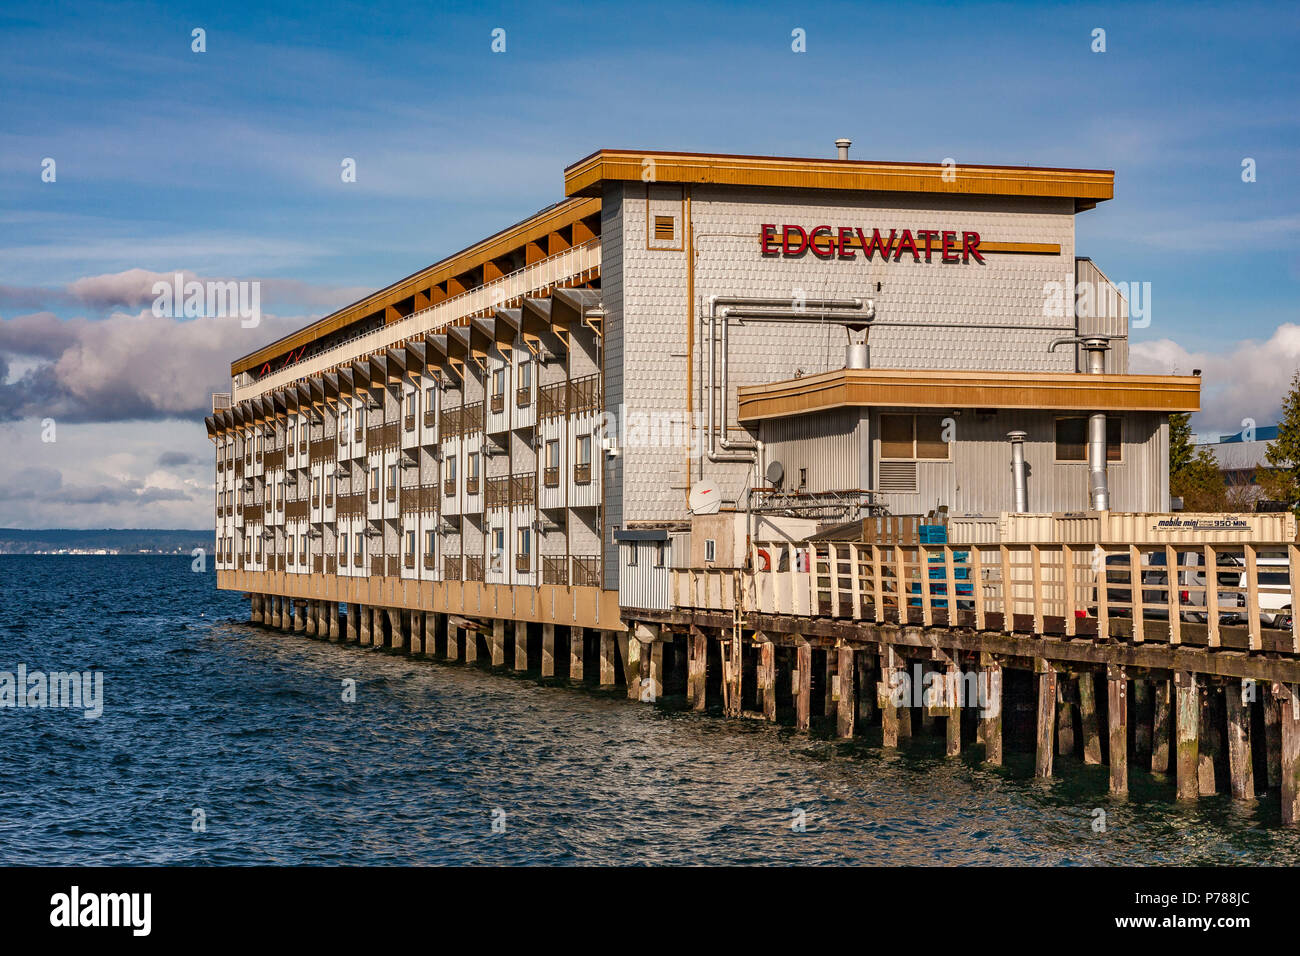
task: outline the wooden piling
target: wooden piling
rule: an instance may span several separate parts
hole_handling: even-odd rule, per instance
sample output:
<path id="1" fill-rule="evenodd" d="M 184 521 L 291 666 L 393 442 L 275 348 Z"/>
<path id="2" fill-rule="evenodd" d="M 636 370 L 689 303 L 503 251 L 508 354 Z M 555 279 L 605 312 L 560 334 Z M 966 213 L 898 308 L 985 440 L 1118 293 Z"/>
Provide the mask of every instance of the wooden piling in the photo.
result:
<path id="1" fill-rule="evenodd" d="M 1183 800 L 1195 800 L 1199 795 L 1198 769 L 1199 757 L 1198 735 L 1200 718 L 1199 690 L 1196 676 L 1193 672 L 1177 671 L 1174 677 L 1177 796 Z"/>
<path id="2" fill-rule="evenodd" d="M 1095 675 L 1090 669 L 1079 674 L 1076 679 L 1079 703 L 1080 724 L 1083 741 L 1083 755 L 1085 764 L 1101 764 L 1102 755 L 1095 689 Z"/>
<path id="3" fill-rule="evenodd" d="M 400 609 L 390 608 L 387 613 L 391 635 L 391 648 L 395 650 L 402 650 L 406 648 L 406 636 L 404 632 L 404 615 Z"/>
<path id="4" fill-rule="evenodd" d="M 418 611 L 408 611 L 407 616 L 410 634 L 409 643 L 409 654 L 414 655 L 423 655 L 425 644 L 423 625 L 424 615 Z"/>
<path id="5" fill-rule="evenodd" d="M 466 629 L 457 626 L 448 621 L 447 636 L 445 646 L 445 659 L 450 662 L 459 662 L 463 636 L 469 633 Z"/>
<path id="6" fill-rule="evenodd" d="M 797 645 L 797 658 L 796 665 L 792 672 L 792 694 L 796 702 L 796 731 L 807 732 L 810 728 L 812 649 L 811 644 L 802 640 Z"/>
<path id="7" fill-rule="evenodd" d="M 1057 685 L 1057 725 L 1056 732 L 1057 756 L 1074 755 L 1075 748 L 1073 691 L 1076 683 L 1064 675 L 1059 675 Z"/>
<path id="8" fill-rule="evenodd" d="M 490 644 L 490 666 L 495 667 L 503 666 L 505 659 L 505 631 L 506 623 L 504 619 L 494 619 L 493 628 Z M 451 635 L 451 625 L 449 621 L 448 626 L 448 635 Z"/>
<path id="9" fill-rule="evenodd" d="M 1036 766 L 1035 771 L 1036 777 L 1044 779 L 1051 777 L 1053 766 L 1053 738 L 1056 698 L 1056 672 L 1044 661 L 1035 661 L 1039 671 L 1038 681 Z"/>
<path id="10" fill-rule="evenodd" d="M 648 664 L 645 668 L 644 678 L 649 680 L 649 699 L 653 701 L 658 700 L 664 694 L 663 671 L 663 660 L 664 642 L 659 639 L 647 645 L 642 644 L 642 652 L 643 658 L 648 657 Z M 647 690 L 643 683 L 643 691 Z"/>
<path id="11" fill-rule="evenodd" d="M 822 714 L 823 718 L 829 718 L 836 714 L 837 693 L 838 657 L 835 648 L 826 648 L 824 652 L 824 660 L 822 690 Z"/>
<path id="12" fill-rule="evenodd" d="M 1003 704 L 1002 681 L 1002 669 L 1000 663 L 990 655 L 982 655 L 985 675 L 985 697 L 981 714 L 982 735 L 985 748 L 985 762 L 995 766 L 1001 766 L 1003 757 L 1002 716 Z"/>
<path id="13" fill-rule="evenodd" d="M 1151 738 L 1152 742 L 1150 768 L 1152 772 L 1166 774 L 1170 771 L 1171 731 L 1173 720 L 1173 708 L 1171 704 L 1171 679 L 1163 679 L 1155 682 L 1153 691 L 1152 726 Z"/>
<path id="14" fill-rule="evenodd" d="M 575 625 L 570 628 L 568 680 L 581 683 L 584 679 L 585 627 Z"/>
<path id="15" fill-rule="evenodd" d="M 857 673 L 857 683 L 858 691 L 856 695 L 858 710 L 858 718 L 864 722 L 870 722 L 874 716 L 875 698 L 875 677 L 873 665 L 874 654 L 863 651 L 855 654 Z"/>
<path id="16" fill-rule="evenodd" d="M 381 647 L 385 645 L 384 620 L 384 610 L 379 607 L 371 607 L 372 627 L 372 646 Z"/>
<path id="17" fill-rule="evenodd" d="M 1247 801 L 1255 799 L 1255 790 L 1251 744 L 1250 709 L 1244 698 L 1245 690 L 1241 681 L 1232 681 L 1225 689 L 1225 696 L 1230 785 L 1234 799 Z"/>
<path id="18" fill-rule="evenodd" d="M 1280 767 L 1281 814 L 1283 823 L 1287 825 L 1300 825 L 1300 685 L 1274 682 L 1272 686 L 1274 698 L 1278 700 L 1281 744 Z"/>
<path id="19" fill-rule="evenodd" d="M 640 642 L 627 631 L 617 633 L 618 648 L 622 658 L 627 697 L 632 700 L 640 700 Z"/>
<path id="20" fill-rule="evenodd" d="M 429 657 L 434 656 L 437 652 L 438 617 L 435 612 L 423 612 L 424 624 L 424 654 Z"/>
<path id="21" fill-rule="evenodd" d="M 464 657 L 465 664 L 475 664 L 477 660 L 478 643 L 479 633 L 476 629 L 466 629 L 463 631 Z"/>
<path id="22" fill-rule="evenodd" d="M 842 643 L 838 650 L 837 683 L 838 694 L 837 709 L 837 735 L 843 738 L 849 738 L 854 735 L 856 711 L 856 704 L 854 691 L 855 653 L 852 647 Z"/>
<path id="23" fill-rule="evenodd" d="M 880 651 L 880 680 L 877 686 L 878 702 L 882 716 L 882 745 L 886 747 L 897 747 L 900 736 L 899 707 L 895 701 L 895 693 L 900 677 L 896 662 L 897 658 L 893 648 L 885 646 Z"/>
<path id="24" fill-rule="evenodd" d="M 1217 794 L 1216 777 L 1216 758 L 1220 750 L 1218 745 L 1219 731 L 1215 704 L 1216 688 L 1202 680 L 1199 707 L 1198 778 L 1199 795 L 1208 796 Z"/>
<path id="25" fill-rule="evenodd" d="M 945 719 L 946 727 L 946 755 L 957 756 L 961 751 L 961 707 L 959 702 L 961 673 L 955 661 L 949 661 L 945 675 L 945 695 L 948 712 Z"/>
<path id="26" fill-rule="evenodd" d="M 603 688 L 615 687 L 616 682 L 614 633 L 608 630 L 600 630 L 599 635 L 599 686 Z"/>
<path id="27" fill-rule="evenodd" d="M 317 602 L 308 600 L 304 602 L 305 613 L 304 616 L 305 620 L 304 633 L 309 637 L 315 637 L 317 632 Z"/>
<path id="28" fill-rule="evenodd" d="M 1267 786 L 1271 789 L 1279 789 L 1282 782 L 1282 711 L 1283 701 L 1278 690 L 1279 684 L 1271 682 L 1263 685 L 1263 708 L 1265 739 L 1265 766 Z"/>
<path id="29" fill-rule="evenodd" d="M 516 672 L 523 672 L 528 670 L 527 622 L 519 620 L 514 623 L 514 634 L 515 638 L 514 649 L 514 662 L 513 667 Z"/>
<path id="30" fill-rule="evenodd" d="M 1134 713 L 1131 717 L 1134 740 L 1134 762 L 1138 765 L 1149 765 L 1151 756 L 1152 726 L 1150 721 L 1151 699 L 1151 685 L 1148 680 L 1139 679 L 1132 682 L 1134 702 Z"/>
<path id="31" fill-rule="evenodd" d="M 546 622 L 542 627 L 542 648 L 541 677 L 553 677 L 555 673 L 555 624 Z"/>
<path id="32" fill-rule="evenodd" d="M 692 627 L 688 636 L 688 695 L 694 711 L 704 711 L 706 707 L 707 667 L 707 634 L 699 627 Z"/>
<path id="33" fill-rule="evenodd" d="M 770 640 L 764 640 L 759 646 L 758 687 L 760 703 L 764 719 L 771 722 L 776 722 L 776 647 Z"/>
<path id="34" fill-rule="evenodd" d="M 360 643 L 364 646 L 370 646 L 373 641 L 372 618 L 371 609 L 363 605 L 358 605 L 359 617 L 359 625 Z"/>
<path id="35" fill-rule="evenodd" d="M 1120 667 L 1111 666 L 1108 670 L 1107 680 L 1108 692 L 1109 753 L 1110 775 L 1110 792 L 1119 797 L 1128 793 L 1128 757 L 1127 753 L 1128 731 L 1128 684 L 1126 672 Z"/>
<path id="36" fill-rule="evenodd" d="M 307 602 L 303 601 L 294 601 L 294 629 L 296 633 L 305 633 L 306 627 L 306 606 Z"/>

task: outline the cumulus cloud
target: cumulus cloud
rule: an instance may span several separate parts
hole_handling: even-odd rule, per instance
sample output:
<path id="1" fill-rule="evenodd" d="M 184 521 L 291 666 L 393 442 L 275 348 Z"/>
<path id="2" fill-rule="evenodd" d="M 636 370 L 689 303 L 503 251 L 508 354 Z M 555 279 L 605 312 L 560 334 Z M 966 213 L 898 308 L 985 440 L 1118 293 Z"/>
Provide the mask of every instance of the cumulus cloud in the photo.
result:
<path id="1" fill-rule="evenodd" d="M 132 482 L 123 482 L 118 484 L 64 485 L 62 473 L 57 469 L 45 467 L 21 468 L 11 474 L 0 488 L 0 501 L 7 505 L 14 502 L 35 501 L 47 506 L 74 505 L 143 505 L 161 501 L 187 500 L 190 496 L 178 489 L 164 488 Z"/>
<path id="2" fill-rule="evenodd" d="M 210 317 L 179 319 L 156 316 L 146 309 L 135 315 L 116 313 L 103 320 L 59 320 L 44 312 L 0 321 L 0 403 L 0 421 L 48 417 L 73 422 L 193 418 L 210 412 L 210 392 L 229 390 L 229 361 L 305 324 L 309 319 L 264 314 L 257 328 L 244 329 L 238 319 Z M 9 379 L 13 356 L 34 356 L 49 360 L 31 365 Z"/>
<path id="3" fill-rule="evenodd" d="M 1191 374 L 1197 367 L 1203 371 L 1202 412 L 1195 418 L 1196 430 L 1206 433 L 1239 431 L 1247 418 L 1259 425 L 1274 424 L 1279 418 L 1281 404 L 1300 365 L 1300 324 L 1284 323 L 1265 341 L 1242 340 L 1215 351 L 1190 351 L 1171 339 L 1132 343 L 1130 351 L 1130 366 L 1136 372 Z"/>

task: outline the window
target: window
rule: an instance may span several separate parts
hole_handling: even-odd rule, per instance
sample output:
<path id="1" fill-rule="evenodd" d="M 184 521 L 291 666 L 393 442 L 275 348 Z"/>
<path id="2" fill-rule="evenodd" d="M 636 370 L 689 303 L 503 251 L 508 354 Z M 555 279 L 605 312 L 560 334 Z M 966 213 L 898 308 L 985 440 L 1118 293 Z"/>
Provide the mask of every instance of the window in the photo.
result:
<path id="1" fill-rule="evenodd" d="M 311 494 L 313 498 L 318 498 L 320 489 L 320 478 L 315 476 L 312 480 L 312 489 Z"/>
<path id="2" fill-rule="evenodd" d="M 431 530 L 426 530 L 426 543 L 425 550 L 426 554 L 431 555 L 434 553 L 435 547 L 435 532 Z"/>
<path id="3" fill-rule="evenodd" d="M 1087 462 L 1088 417 L 1063 417 L 1055 420 L 1056 462 Z M 1107 417 L 1107 450 L 1106 457 L 1108 462 L 1122 462 L 1121 419 L 1117 417 Z"/>
<path id="4" fill-rule="evenodd" d="M 505 370 L 499 369 L 493 373 L 493 396 L 503 396 L 505 391 Z"/>
<path id="5" fill-rule="evenodd" d="M 705 562 L 714 562 L 716 559 L 716 539 L 705 539 Z"/>
<path id="6" fill-rule="evenodd" d="M 406 395 L 406 416 L 412 416 L 415 414 L 415 392 L 408 392 Z"/>
<path id="7" fill-rule="evenodd" d="M 531 387 L 531 363 L 526 360 L 521 360 L 518 366 L 518 388 L 523 389 L 527 389 Z"/>
<path id="8" fill-rule="evenodd" d="M 479 475 L 480 463 L 480 453 L 470 453 L 467 458 L 467 477 L 470 479 L 477 479 Z"/>
<path id="9" fill-rule="evenodd" d="M 531 528 L 518 528 L 518 549 L 517 554 L 522 557 L 526 557 L 530 555 L 531 551 Z"/>
<path id="10" fill-rule="evenodd" d="M 395 463 L 389 465 L 388 474 L 388 482 L 390 488 L 395 488 L 398 483 L 398 479 L 397 475 L 398 471 L 398 467 Z"/>
<path id="11" fill-rule="evenodd" d="M 416 534 L 414 530 L 408 530 L 406 534 L 406 553 L 413 556 L 415 554 L 416 546 Z"/>
<path id="12" fill-rule="evenodd" d="M 591 435 L 582 435 L 577 437 L 576 452 L 576 465 L 589 465 L 591 457 Z"/>
<path id="13" fill-rule="evenodd" d="M 456 478 L 456 465 L 457 461 L 456 457 L 452 456 L 447 459 L 446 464 L 446 477 L 448 481 L 454 481 Z"/>
<path id="14" fill-rule="evenodd" d="M 807 484 L 808 476 L 806 467 L 801 467 L 799 470 L 799 489 L 803 490 L 807 488 Z"/>
<path id="15" fill-rule="evenodd" d="M 345 409 L 340 417 L 339 440 L 341 444 L 347 444 L 348 440 L 348 429 L 349 413 Z"/>
<path id="16" fill-rule="evenodd" d="M 425 408 L 426 412 L 431 412 L 434 408 L 434 395 L 435 389 L 432 387 L 426 387 L 425 392 Z"/>
<path id="17" fill-rule="evenodd" d="M 348 552 L 348 533 L 342 533 L 339 538 L 339 552 L 340 560 L 345 562 Z"/>
<path id="18" fill-rule="evenodd" d="M 656 542 L 655 549 L 655 567 L 664 569 L 666 561 L 666 547 L 665 542 Z"/>
<path id="19" fill-rule="evenodd" d="M 896 460 L 949 460 L 949 442 L 944 440 L 944 417 L 937 415 L 913 415 L 881 414 L 880 419 L 880 458 Z"/>
<path id="20" fill-rule="evenodd" d="M 547 440 L 545 450 L 545 468 L 558 468 L 559 464 L 558 445 L 558 440 Z"/>
<path id="21" fill-rule="evenodd" d="M 377 466 L 371 468 L 370 477 L 370 483 L 372 492 L 377 494 L 380 488 L 379 470 Z"/>
<path id="22" fill-rule="evenodd" d="M 294 441 L 294 433 L 295 429 L 293 423 L 287 426 L 287 444 L 292 448 Z"/>
<path id="23" fill-rule="evenodd" d="M 364 536 L 359 532 L 355 537 L 355 563 L 360 564 L 363 557 L 364 549 Z"/>
<path id="24" fill-rule="evenodd" d="M 629 541 L 627 544 L 627 566 L 634 567 L 638 565 L 638 553 L 639 547 L 637 541 Z"/>
<path id="25" fill-rule="evenodd" d="M 332 474 L 326 477 L 326 495 L 329 499 L 333 497 L 335 488 L 335 478 Z"/>

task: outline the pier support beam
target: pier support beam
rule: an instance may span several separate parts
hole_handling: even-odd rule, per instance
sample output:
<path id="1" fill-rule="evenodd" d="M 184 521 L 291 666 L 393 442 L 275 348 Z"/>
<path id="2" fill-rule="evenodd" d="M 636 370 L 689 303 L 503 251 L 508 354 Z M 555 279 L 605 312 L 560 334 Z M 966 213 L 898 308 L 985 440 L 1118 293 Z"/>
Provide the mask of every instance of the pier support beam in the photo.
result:
<path id="1" fill-rule="evenodd" d="M 641 676 L 640 658 L 641 652 L 640 642 L 626 630 L 618 633 L 617 638 L 619 651 L 622 658 L 627 697 L 631 700 L 639 700 Z"/>
<path id="2" fill-rule="evenodd" d="M 599 686 L 603 688 L 613 688 L 616 684 L 615 651 L 614 633 L 608 630 L 600 630 L 599 635 Z"/>
<path id="3" fill-rule="evenodd" d="M 490 644 L 490 666 L 495 667 L 503 666 L 505 659 L 505 635 L 506 623 L 504 619 L 494 619 L 493 628 Z M 447 628 L 450 637 L 452 627 L 449 620 Z"/>
<path id="4" fill-rule="evenodd" d="M 1128 791 L 1128 760 L 1127 747 L 1128 725 L 1128 686 L 1127 675 L 1122 667 L 1110 666 L 1107 673 L 1109 741 L 1110 792 L 1115 795 L 1126 795 Z"/>
<path id="5" fill-rule="evenodd" d="M 759 702 L 764 719 L 770 722 L 776 722 L 776 649 L 771 640 L 766 638 L 759 644 L 758 683 Z"/>
<path id="6" fill-rule="evenodd" d="M 1035 777 L 1046 779 L 1051 777 L 1053 768 L 1053 735 L 1056 699 L 1057 673 L 1046 661 L 1038 660 L 1035 665 L 1038 670 L 1037 737 Z"/>
<path id="7" fill-rule="evenodd" d="M 328 613 L 329 629 L 329 639 L 334 642 L 338 642 L 342 640 L 342 629 L 340 619 L 340 610 L 338 602 L 334 601 L 329 601 L 326 605 Z"/>
<path id="8" fill-rule="evenodd" d="M 648 679 L 649 683 L 648 689 L 643 682 L 641 700 L 657 701 L 664 693 L 663 670 L 663 661 L 664 643 L 657 639 L 648 644 L 643 643 L 641 648 L 643 660 L 648 658 L 648 666 L 643 665 L 643 679 Z"/>
<path id="9" fill-rule="evenodd" d="M 309 637 L 316 637 L 318 630 L 318 602 L 310 600 L 304 602 L 305 614 L 305 634 Z"/>
<path id="10" fill-rule="evenodd" d="M 1171 703 L 1171 680 L 1164 679 L 1156 682 L 1153 691 L 1152 744 L 1150 769 L 1154 773 L 1166 774 L 1170 771 L 1171 737 L 1171 729 L 1173 721 L 1173 709 Z"/>
<path id="11" fill-rule="evenodd" d="M 568 680 L 574 682 L 583 682 L 584 675 L 585 627 L 574 625 L 570 629 Z"/>
<path id="12" fill-rule="evenodd" d="M 882 746 L 887 747 L 897 747 L 900 736 L 900 710 L 895 701 L 895 692 L 902 677 L 898 665 L 898 657 L 892 647 L 882 647 L 880 655 L 880 681 L 877 686 L 878 703 L 882 713 Z"/>
<path id="13" fill-rule="evenodd" d="M 1144 679 L 1133 681 L 1134 713 L 1132 719 L 1134 731 L 1134 762 L 1140 766 L 1150 762 L 1152 738 L 1152 726 L 1149 719 L 1151 707 L 1151 683 Z"/>
<path id="14" fill-rule="evenodd" d="M 1279 708 L 1281 745 L 1280 766 L 1281 814 L 1283 823 L 1287 825 L 1300 824 L 1300 685 L 1273 682 L 1272 695 L 1280 704 Z"/>
<path id="15" fill-rule="evenodd" d="M 541 677 L 554 677 L 555 671 L 555 625 L 551 623 L 544 623 L 542 629 Z"/>
<path id="16" fill-rule="evenodd" d="M 856 697 L 858 709 L 858 718 L 864 722 L 870 722 L 874 714 L 875 698 L 875 678 L 873 664 L 874 655 L 867 651 L 858 651 L 855 655 L 857 674 L 857 683 L 858 691 Z"/>
<path id="17" fill-rule="evenodd" d="M 1073 755 L 1075 749 L 1074 714 L 1075 682 L 1062 674 L 1057 681 L 1057 719 L 1056 736 L 1057 754 L 1061 756 Z"/>
<path id="18" fill-rule="evenodd" d="M 371 607 L 372 629 L 372 646 L 381 647 L 385 645 L 384 620 L 384 610 L 379 607 Z"/>
<path id="19" fill-rule="evenodd" d="M 1198 769 L 1198 783 L 1200 796 L 1208 796 L 1217 794 L 1215 762 L 1220 749 L 1219 740 L 1218 709 L 1216 705 L 1217 688 L 1203 679 L 1201 685 L 1199 716 Z"/>
<path id="20" fill-rule="evenodd" d="M 836 715 L 836 694 L 838 667 L 838 657 L 836 648 L 826 648 L 825 653 L 822 687 L 822 717 L 829 718 Z"/>
<path id="21" fill-rule="evenodd" d="M 804 640 L 799 640 L 796 651 L 796 665 L 791 674 L 792 684 L 792 694 L 796 703 L 796 731 L 807 732 L 810 728 L 812 649 L 810 644 Z"/>
<path id="22" fill-rule="evenodd" d="M 403 632 L 403 614 L 398 608 L 388 608 L 387 615 L 391 637 L 390 642 L 390 647 L 395 650 L 404 649 L 406 645 L 405 636 Z"/>
<path id="23" fill-rule="evenodd" d="M 1077 680 L 1081 731 L 1083 739 L 1083 756 L 1085 764 L 1098 765 L 1102 762 L 1102 753 L 1099 729 L 1099 722 L 1096 704 L 1095 675 L 1089 670 L 1078 675 Z"/>
<path id="24" fill-rule="evenodd" d="M 1225 689 L 1225 698 L 1230 782 L 1233 798 L 1247 801 L 1255 799 L 1255 787 L 1252 761 L 1250 708 L 1245 698 L 1245 688 L 1242 681 L 1233 681 Z"/>
<path id="25" fill-rule="evenodd" d="M 350 643 L 360 643 L 360 605 L 356 604 L 348 604 L 346 607 L 346 641 Z"/>
<path id="26" fill-rule="evenodd" d="M 445 647 L 445 660 L 454 663 L 459 662 L 460 658 L 461 644 L 464 635 L 469 633 L 464 629 L 449 622 L 447 628 L 447 635 Z"/>
<path id="27" fill-rule="evenodd" d="M 424 655 L 425 639 L 423 626 L 424 614 L 418 611 L 409 611 L 407 615 L 410 629 L 409 654 L 414 655 Z"/>
<path id="28" fill-rule="evenodd" d="M 514 633 L 515 631 L 514 662 L 513 669 L 517 672 L 524 672 L 528 670 L 527 622 L 520 620 L 515 622 Z"/>
<path id="29" fill-rule="evenodd" d="M 294 631 L 297 633 L 304 633 L 306 629 L 306 617 L 307 619 L 306 609 L 307 601 L 294 601 Z"/>
<path id="30" fill-rule="evenodd" d="M 373 642 L 373 616 L 369 607 L 362 605 L 357 605 L 358 611 L 360 642 L 362 646 L 370 646 Z"/>
<path id="31" fill-rule="evenodd" d="M 479 634 L 478 629 L 469 628 L 462 630 L 463 638 L 463 658 L 465 663 L 470 664 L 476 664 L 477 660 L 477 649 Z"/>
<path id="32" fill-rule="evenodd" d="M 426 657 L 433 657 L 436 653 L 436 649 L 438 626 L 438 615 L 434 612 L 423 612 L 424 652 Z"/>
<path id="33" fill-rule="evenodd" d="M 1200 716 L 1200 707 L 1198 682 L 1193 672 L 1177 671 L 1174 678 L 1175 692 L 1175 722 L 1177 793 L 1178 799 L 1195 800 L 1199 795 L 1198 768 L 1199 759 L 1198 732 Z"/>
<path id="34" fill-rule="evenodd" d="M 688 644 L 688 687 L 687 694 L 694 711 L 704 711 L 706 707 L 707 636 L 703 630 L 692 626 L 687 638 Z"/>
<path id="35" fill-rule="evenodd" d="M 956 661 L 950 661 L 944 674 L 947 709 L 946 726 L 946 756 L 958 756 L 961 751 L 961 718 L 960 691 L 961 673 Z"/>
<path id="36" fill-rule="evenodd" d="M 249 614 L 249 623 L 262 624 L 261 595 L 254 593 L 250 593 L 249 598 L 250 605 Z"/>
<path id="37" fill-rule="evenodd" d="M 1282 782 L 1281 763 L 1282 748 L 1281 711 L 1284 702 L 1280 695 L 1279 685 L 1275 683 L 1263 684 L 1263 704 L 1266 760 L 1265 767 L 1267 784 L 1270 789 L 1280 788 Z"/>
<path id="38" fill-rule="evenodd" d="M 854 692 L 855 653 L 852 647 L 842 644 L 838 650 L 837 685 L 838 694 L 837 723 L 837 733 L 840 738 L 851 738 L 855 733 L 856 704 Z"/>
<path id="39" fill-rule="evenodd" d="M 982 733 L 985 749 L 985 762 L 997 766 L 1002 765 L 1002 707 L 1003 703 L 1002 682 L 1002 669 L 1000 663 L 990 655 L 982 655 L 982 661 L 985 677 L 985 696 L 981 718 Z"/>

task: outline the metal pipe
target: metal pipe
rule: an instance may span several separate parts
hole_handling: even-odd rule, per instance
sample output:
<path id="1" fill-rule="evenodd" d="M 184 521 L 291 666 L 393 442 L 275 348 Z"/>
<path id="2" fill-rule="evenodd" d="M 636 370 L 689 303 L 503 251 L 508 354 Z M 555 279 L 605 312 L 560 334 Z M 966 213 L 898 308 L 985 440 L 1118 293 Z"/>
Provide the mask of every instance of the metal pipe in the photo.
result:
<path id="1" fill-rule="evenodd" d="M 1089 492 L 1091 509 L 1097 511 L 1110 511 L 1110 500 L 1108 482 L 1107 441 L 1107 421 L 1105 413 L 1094 413 L 1088 418 L 1087 443 L 1087 459 L 1089 471 Z M 1109 337 L 1095 335 L 1066 337 L 1055 339 L 1049 344 L 1048 351 L 1054 351 L 1060 344 L 1077 344 L 1083 348 L 1085 355 L 1085 373 L 1095 375 L 1105 373 L 1105 354 L 1109 349 Z"/>
<path id="2" fill-rule="evenodd" d="M 708 300 L 709 322 L 709 348 L 707 429 L 708 445 L 706 455 L 711 462 L 754 462 L 754 446 L 753 442 L 732 442 L 726 436 L 728 389 L 728 339 L 727 330 L 729 310 L 725 309 L 719 315 L 719 307 L 731 305 L 785 307 L 774 311 L 748 311 L 741 315 L 751 321 L 787 321 L 806 318 L 807 312 L 825 309 L 863 309 L 866 304 L 861 298 L 804 300 L 798 309 L 792 308 L 797 300 L 790 297 L 734 297 L 710 296 Z M 717 372 L 718 320 L 722 318 L 722 360 L 719 383 L 714 377 Z M 716 409 L 720 383 L 722 408 Z"/>
<path id="3" fill-rule="evenodd" d="M 1007 437 L 1011 443 L 1011 464 L 1013 484 L 1014 509 L 1016 513 L 1024 513 L 1028 512 L 1024 448 L 1024 442 L 1027 436 L 1027 432 L 1016 430 L 1008 433 Z"/>

